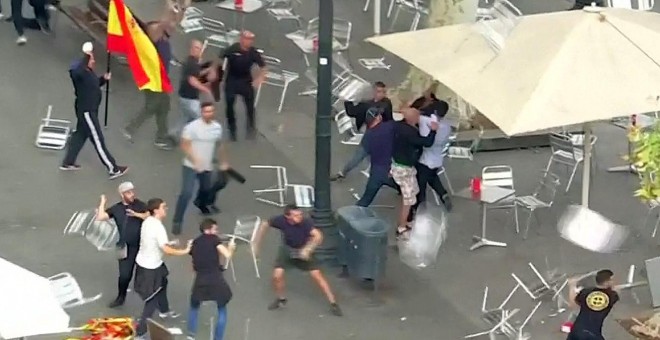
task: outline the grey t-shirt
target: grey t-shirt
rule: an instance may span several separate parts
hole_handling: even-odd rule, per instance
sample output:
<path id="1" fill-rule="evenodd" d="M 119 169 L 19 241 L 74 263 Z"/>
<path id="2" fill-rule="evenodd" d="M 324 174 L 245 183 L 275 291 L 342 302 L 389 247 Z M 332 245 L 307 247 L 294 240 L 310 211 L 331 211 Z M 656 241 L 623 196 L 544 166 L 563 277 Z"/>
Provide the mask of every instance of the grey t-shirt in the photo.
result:
<path id="1" fill-rule="evenodd" d="M 222 128 L 221 124 L 214 120 L 208 123 L 201 118 L 198 118 L 185 126 L 182 133 L 182 138 L 191 141 L 192 151 L 199 162 L 200 170 L 207 171 L 211 171 L 213 168 L 213 162 L 214 154 L 217 144 L 222 140 Z M 194 165 L 186 156 L 183 161 L 183 165 L 193 169 Z"/>

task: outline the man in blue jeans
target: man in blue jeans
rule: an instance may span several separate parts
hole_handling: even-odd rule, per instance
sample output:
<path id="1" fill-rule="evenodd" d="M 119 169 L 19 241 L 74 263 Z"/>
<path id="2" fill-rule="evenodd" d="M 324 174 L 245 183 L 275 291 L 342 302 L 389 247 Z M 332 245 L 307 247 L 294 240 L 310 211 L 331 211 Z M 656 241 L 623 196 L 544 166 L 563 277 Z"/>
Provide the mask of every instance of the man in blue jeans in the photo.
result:
<path id="1" fill-rule="evenodd" d="M 211 189 L 211 180 L 214 167 L 214 154 L 217 149 L 221 170 L 229 169 L 228 160 L 222 138 L 222 126 L 214 118 L 214 103 L 206 102 L 201 104 L 201 117 L 191 122 L 185 126 L 181 135 L 180 146 L 185 155 L 183 162 L 182 189 L 177 201 L 173 220 L 172 231 L 173 235 L 179 235 L 182 230 L 182 224 L 187 206 L 193 194 L 196 181 L 199 185 L 197 196 L 194 203 L 204 215 L 219 211 L 216 207 L 212 206 L 214 193 Z"/>
<path id="2" fill-rule="evenodd" d="M 363 139 L 366 143 L 365 151 L 370 158 L 371 163 L 369 176 L 364 193 L 355 205 L 366 207 L 370 205 L 380 189 L 384 185 L 388 186 L 396 190 L 400 190 L 389 174 L 391 165 L 394 136 L 394 132 L 395 122 L 391 121 L 383 122 L 383 117 L 379 110 L 368 110 L 365 121 L 368 127 Z"/>
<path id="3" fill-rule="evenodd" d="M 218 313 L 213 340 L 223 340 L 227 319 L 227 310 L 226 306 L 233 296 L 231 290 L 223 276 L 223 267 L 221 263 L 225 263 L 231 259 L 236 247 L 232 239 L 227 246 L 223 245 L 218 235 L 218 227 L 215 220 L 206 218 L 200 225 L 200 230 L 202 234 L 193 241 L 190 253 L 195 275 L 190 301 L 190 308 L 187 325 L 188 334 L 187 339 L 194 340 L 197 333 L 199 310 L 202 302 L 209 301 L 216 301 Z"/>

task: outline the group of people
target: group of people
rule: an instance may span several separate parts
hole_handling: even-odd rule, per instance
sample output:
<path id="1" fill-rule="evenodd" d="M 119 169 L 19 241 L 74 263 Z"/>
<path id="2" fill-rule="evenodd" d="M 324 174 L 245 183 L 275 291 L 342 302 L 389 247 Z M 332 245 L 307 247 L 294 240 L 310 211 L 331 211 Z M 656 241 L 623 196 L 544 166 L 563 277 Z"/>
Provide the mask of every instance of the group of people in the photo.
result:
<path id="1" fill-rule="evenodd" d="M 375 82 L 373 98 L 359 103 L 345 102 L 346 114 L 355 118 L 358 129 L 366 124 L 366 130 L 360 144 L 347 164 L 335 175 L 330 178 L 334 181 L 345 178 L 348 173 L 355 168 L 366 158 L 370 159 L 369 174 L 365 190 L 356 204 L 360 206 L 369 206 L 382 186 L 388 186 L 398 191 L 403 199 L 398 221 L 397 236 L 406 236 L 415 213 L 420 204 L 426 201 L 426 186 L 430 186 L 435 191 L 447 210 L 451 210 L 451 200 L 437 174 L 442 168 L 447 146 L 452 132 L 452 127 L 444 118 L 449 108 L 448 104 L 435 96 L 436 84 L 432 85 L 422 96 L 400 110 L 403 117 L 399 122 L 394 120 L 391 101 L 387 97 L 387 88 L 383 82 Z"/>
<path id="2" fill-rule="evenodd" d="M 187 323 L 188 339 L 194 340 L 197 330 L 199 309 L 202 302 L 216 301 L 218 316 L 215 328 L 214 339 L 219 340 L 223 338 L 227 320 L 227 305 L 232 297 L 232 292 L 222 274 L 237 247 L 233 240 L 224 240 L 220 237 L 218 222 L 209 218 L 204 219 L 199 226 L 200 236 L 188 242 L 184 248 L 177 248 L 178 240 L 170 241 L 164 224 L 168 208 L 166 202 L 159 198 L 152 198 L 145 203 L 137 197 L 133 183 L 125 181 L 117 187 L 121 200 L 108 208 L 106 196 L 102 194 L 97 211 L 97 221 L 114 220 L 120 235 L 117 245 L 119 272 L 117 297 L 110 303 L 109 308 L 117 308 L 125 303 L 130 282 L 134 279 L 135 292 L 143 299 L 144 305 L 136 331 L 138 339 L 142 339 L 147 332 L 147 321 L 158 309 L 160 318 L 175 318 L 180 315 L 170 308 L 167 292 L 169 270 L 164 261 L 165 255 L 172 256 L 190 255 L 195 273 L 191 294 Z M 267 306 L 270 311 L 286 306 L 287 301 L 284 280 L 285 269 L 293 267 L 309 273 L 311 277 L 325 295 L 333 315 L 341 316 L 342 312 L 328 283 L 322 274 L 314 258 L 315 249 L 321 244 L 323 235 L 314 225 L 312 220 L 298 207 L 292 205 L 285 207 L 283 214 L 271 218 L 260 225 L 253 250 L 258 253 L 262 240 L 268 229 L 273 228 L 280 230 L 282 238 L 273 272 L 273 286 L 276 296 L 275 300 Z"/>

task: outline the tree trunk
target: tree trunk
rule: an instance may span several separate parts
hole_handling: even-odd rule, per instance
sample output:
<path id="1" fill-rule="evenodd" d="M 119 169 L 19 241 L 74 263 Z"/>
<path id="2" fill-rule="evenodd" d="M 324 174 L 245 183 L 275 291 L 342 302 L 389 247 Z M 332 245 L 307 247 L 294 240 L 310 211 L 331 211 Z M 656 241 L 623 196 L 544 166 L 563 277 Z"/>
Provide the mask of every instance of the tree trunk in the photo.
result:
<path id="1" fill-rule="evenodd" d="M 427 27 L 438 27 L 447 25 L 451 25 L 475 21 L 478 5 L 478 0 L 429 0 L 430 13 L 427 22 Z M 423 93 L 432 84 L 433 80 L 429 75 L 418 69 L 411 66 L 405 79 L 397 88 L 393 89 L 390 95 L 395 108 L 399 107 L 406 104 Z M 454 93 L 441 83 L 436 92 L 439 97 L 444 98 L 455 97 Z M 431 42 L 434 44 L 440 44 L 440 42 Z M 461 117 L 463 120 L 468 117 Z"/>

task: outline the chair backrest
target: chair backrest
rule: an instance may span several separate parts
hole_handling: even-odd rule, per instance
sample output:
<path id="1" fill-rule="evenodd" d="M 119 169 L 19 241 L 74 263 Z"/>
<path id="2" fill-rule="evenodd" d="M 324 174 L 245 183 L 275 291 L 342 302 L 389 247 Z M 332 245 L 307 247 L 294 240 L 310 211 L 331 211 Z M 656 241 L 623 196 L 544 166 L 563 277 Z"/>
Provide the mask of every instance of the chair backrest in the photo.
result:
<path id="1" fill-rule="evenodd" d="M 281 66 L 281 60 L 277 58 L 265 55 L 262 55 L 262 59 L 265 61 L 267 71 L 266 76 L 266 80 L 269 84 L 282 87 L 285 85 L 285 79 L 283 70 Z"/>
<path id="2" fill-rule="evenodd" d="M 335 120 L 339 134 L 343 134 L 350 131 L 353 131 L 354 127 L 354 124 L 352 118 L 348 116 L 345 112 L 341 112 L 335 116 Z"/>
<path id="3" fill-rule="evenodd" d="M 553 173 L 542 171 L 542 177 L 539 184 L 532 195 L 549 206 L 553 204 L 560 182 L 559 177 Z"/>
<path id="4" fill-rule="evenodd" d="M 549 135 L 551 151 L 554 157 L 560 150 L 564 153 L 571 154 L 572 160 L 576 160 L 575 153 L 575 149 L 572 142 L 571 137 L 563 134 L 553 133 Z"/>
<path id="5" fill-rule="evenodd" d="M 476 31 L 481 34 L 495 52 L 499 52 L 504 46 L 506 39 L 511 33 L 520 20 L 521 11 L 507 0 L 495 0 L 493 5 L 489 13 L 489 17 L 485 17 L 479 20 L 475 26 Z"/>
<path id="6" fill-rule="evenodd" d="M 319 18 L 315 17 L 308 22 L 307 27 L 305 30 L 305 39 L 312 39 L 318 36 L 319 24 Z"/>
<path id="7" fill-rule="evenodd" d="M 85 238 L 100 251 L 106 251 L 115 249 L 116 244 L 119 240 L 119 232 L 114 220 L 108 220 L 106 221 L 93 221 L 85 233 Z"/>
<path id="8" fill-rule="evenodd" d="M 295 201 L 295 203 L 298 207 L 305 208 L 310 208 L 314 207 L 314 187 L 307 185 L 301 185 L 295 184 L 297 185 L 289 185 L 292 187 Z"/>
<path id="9" fill-rule="evenodd" d="M 72 307 L 82 304 L 84 300 L 83 294 L 81 289 L 75 278 L 70 273 L 61 273 L 49 278 L 51 288 L 57 300 L 63 308 Z"/>
<path id="10" fill-rule="evenodd" d="M 483 137 L 484 130 L 483 127 L 479 126 L 479 130 L 475 138 L 473 139 L 469 148 L 470 150 L 473 154 L 477 152 L 479 148 L 481 141 Z"/>
<path id="11" fill-rule="evenodd" d="M 632 0 L 608 0 L 608 7 L 617 8 L 633 9 Z M 641 1 L 645 1 L 643 0 L 638 0 Z"/>
<path id="12" fill-rule="evenodd" d="M 351 74 L 342 81 L 333 86 L 332 91 L 332 95 L 336 98 L 345 101 L 358 101 L 362 100 L 365 96 L 365 94 L 372 92 L 372 87 L 370 83 L 365 80 L 354 74 Z"/>
<path id="13" fill-rule="evenodd" d="M 514 185 L 513 172 L 512 167 L 505 165 L 496 165 L 494 166 L 487 166 L 482 169 L 482 184 L 485 186 L 491 186 L 514 189 Z"/>
<path id="14" fill-rule="evenodd" d="M 333 19 L 333 38 L 339 42 L 341 49 L 345 49 L 349 48 L 351 35 L 352 31 L 352 24 L 350 21 L 342 19 Z"/>
<path id="15" fill-rule="evenodd" d="M 84 236 L 86 233 L 89 227 L 94 221 L 96 217 L 96 213 L 92 210 L 88 210 L 86 211 L 79 211 L 74 213 L 68 222 L 64 229 L 63 233 L 66 235 L 75 235 Z"/>
<path id="16" fill-rule="evenodd" d="M 209 34 L 215 34 L 226 35 L 227 31 L 225 24 L 220 21 L 212 19 L 206 17 L 202 17 L 202 24 L 204 28 L 205 31 Z"/>
<path id="17" fill-rule="evenodd" d="M 257 232 L 261 224 L 261 218 L 258 216 L 246 216 L 237 218 L 235 227 L 232 235 L 240 237 L 251 242 L 253 242 L 257 234 Z"/>
<path id="18" fill-rule="evenodd" d="M 204 12 L 197 8 L 192 6 L 187 8 L 186 9 L 184 13 L 183 20 L 188 20 L 196 18 L 203 18 L 204 14 Z"/>

